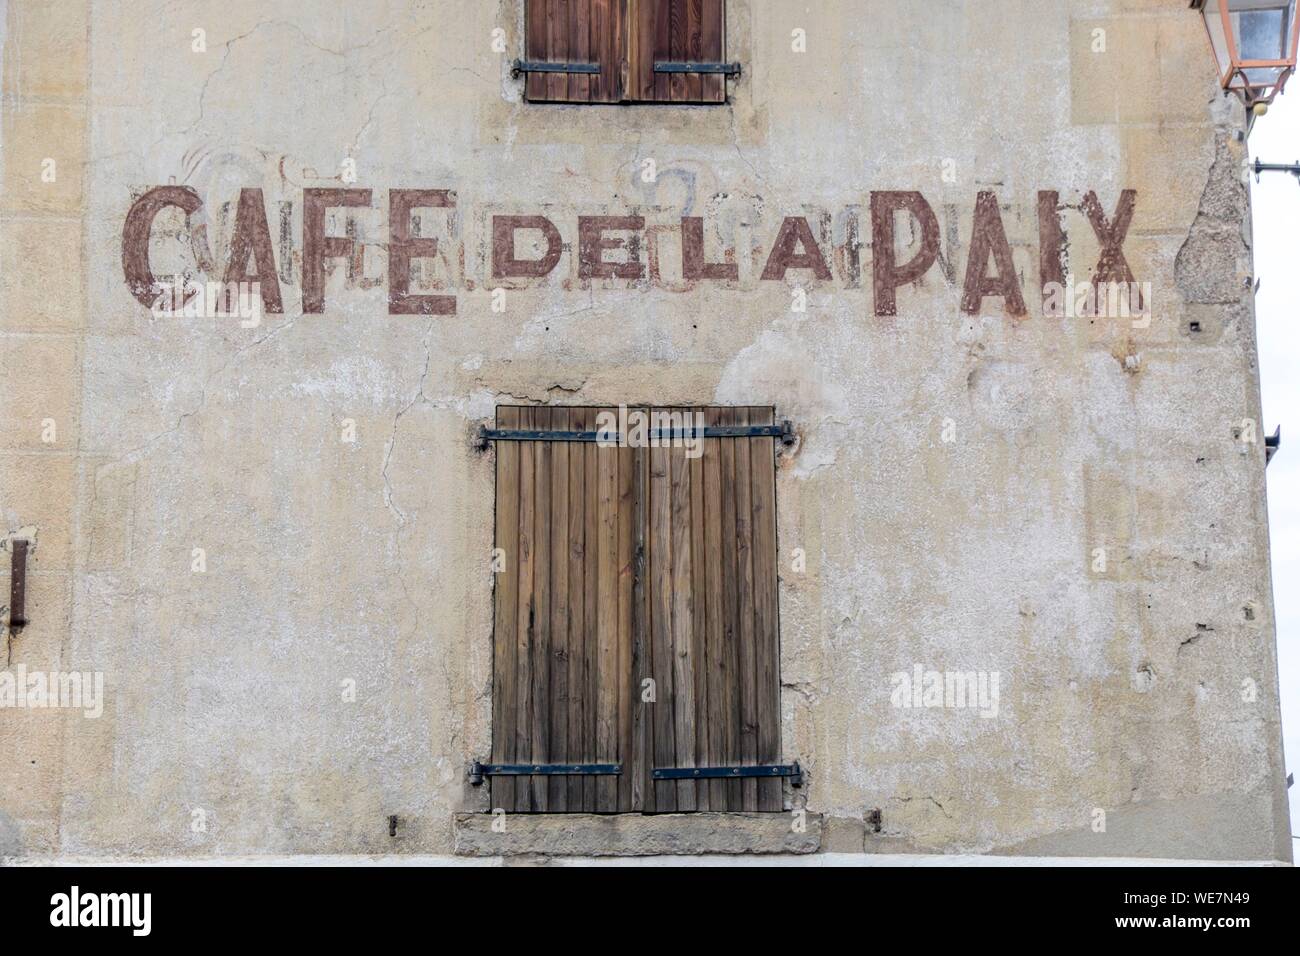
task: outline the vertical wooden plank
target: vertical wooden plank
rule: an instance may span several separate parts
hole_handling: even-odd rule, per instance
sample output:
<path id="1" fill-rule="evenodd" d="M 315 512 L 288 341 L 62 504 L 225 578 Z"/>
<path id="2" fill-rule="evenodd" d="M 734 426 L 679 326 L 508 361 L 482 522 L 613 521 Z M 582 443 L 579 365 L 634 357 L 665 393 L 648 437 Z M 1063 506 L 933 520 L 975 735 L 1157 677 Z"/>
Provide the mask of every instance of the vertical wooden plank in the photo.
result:
<path id="1" fill-rule="evenodd" d="M 530 719 L 531 761 L 541 763 L 552 763 L 549 736 L 551 709 L 551 490 L 553 442 L 540 441 L 531 443 L 535 446 L 534 507 L 534 552 L 533 556 L 534 594 L 532 661 L 533 688 L 531 697 L 532 709 Z M 529 777 L 531 807 L 538 812 L 548 812 L 549 781 L 542 774 Z M 554 408 L 546 407 L 533 408 L 535 428 L 546 431 L 553 429 Z"/>
<path id="2" fill-rule="evenodd" d="M 713 767 L 726 764 L 726 680 L 724 619 L 722 593 L 722 554 L 721 439 L 705 439 L 703 465 L 704 478 L 703 515 L 705 544 L 706 618 L 708 737 L 708 761 Z M 709 780 L 709 797 L 711 811 L 728 810 L 725 780 Z M 706 409 L 706 426 L 720 424 L 721 411 L 715 408 Z"/>
<path id="3" fill-rule="evenodd" d="M 740 763 L 747 765 L 757 764 L 757 710 L 755 696 L 756 659 L 754 617 L 754 571 L 752 561 L 752 531 L 750 439 L 737 439 L 735 443 L 736 462 L 735 509 L 736 519 L 737 641 L 740 747 Z M 742 781 L 742 798 L 744 811 L 758 810 L 757 779 L 750 778 Z M 736 425 L 750 424 L 748 408 L 739 408 L 734 411 Z"/>
<path id="4" fill-rule="evenodd" d="M 649 640 L 649 569 L 648 565 L 649 481 L 649 457 L 645 448 L 639 447 L 634 450 L 633 526 L 634 530 L 634 545 L 632 693 L 632 735 L 631 766 L 625 768 L 632 782 L 631 807 L 632 812 L 654 811 L 653 784 L 650 776 L 653 764 L 652 721 L 652 705 L 642 700 L 642 681 L 652 674 Z"/>
<path id="5" fill-rule="evenodd" d="M 693 689 L 695 697 L 696 730 L 694 751 L 697 765 L 709 766 L 709 736 L 707 621 L 707 590 L 705 566 L 704 461 L 702 453 L 689 461 L 690 535 L 691 571 L 690 580 Z M 696 809 L 703 811 L 711 810 L 710 784 L 701 780 L 696 786 Z M 689 409 L 691 427 L 703 422 L 703 409 Z"/>
<path id="6" fill-rule="evenodd" d="M 689 463 L 684 449 L 678 445 L 667 450 L 671 496 L 670 507 L 672 574 L 671 586 L 672 608 L 671 636 L 674 696 L 673 724 L 677 767 L 699 766 L 695 751 L 696 713 L 692 630 L 691 553 Z M 677 783 L 677 811 L 693 811 L 697 808 L 695 780 L 684 780 Z"/>
<path id="7" fill-rule="evenodd" d="M 659 0 L 629 0 L 629 44 L 630 62 L 628 99 L 643 102 L 653 100 L 655 76 L 653 72 L 654 45 L 656 34 L 656 11 Z"/>
<path id="8" fill-rule="evenodd" d="M 670 768 L 676 766 L 676 740 L 674 732 L 674 677 L 672 655 L 672 584 L 671 481 L 668 449 L 652 446 L 649 450 L 650 466 L 650 535 L 651 597 L 650 620 L 653 677 L 655 682 L 655 702 L 650 706 L 653 722 L 653 758 L 655 767 Z M 671 781 L 656 781 L 655 786 L 656 812 L 671 812 L 677 810 L 677 785 Z"/>
<path id="9" fill-rule="evenodd" d="M 725 37 L 725 0 L 702 0 L 703 5 L 700 35 L 701 59 L 712 62 L 726 62 Z M 703 76 L 701 80 L 701 99 L 705 102 L 724 102 L 726 92 L 726 81 L 724 77 L 714 74 Z"/>
<path id="10" fill-rule="evenodd" d="M 618 753 L 618 617 L 618 449 L 596 446 L 598 481 L 598 606 L 597 610 L 598 674 L 597 761 L 616 762 Z M 597 777 L 597 812 L 617 812 L 617 780 L 611 776 Z"/>
<path id="11" fill-rule="evenodd" d="M 590 44 L 591 0 L 569 0 L 569 49 L 573 62 L 592 62 L 592 57 Z M 569 99 L 578 102 L 587 102 L 590 98 L 590 85 L 589 76 L 585 74 L 574 74 L 569 77 Z"/>
<path id="12" fill-rule="evenodd" d="M 518 720 L 515 727 L 515 762 L 529 762 L 533 760 L 530 720 L 533 710 L 532 702 L 533 686 L 532 662 L 536 612 L 534 588 L 535 478 L 536 442 L 520 442 L 520 489 L 518 561 L 519 582 L 516 657 Z M 515 811 L 530 812 L 532 808 L 531 791 L 528 778 L 519 778 L 516 783 Z M 520 428 L 535 428 L 535 410 L 527 407 L 520 410 Z"/>
<path id="13" fill-rule="evenodd" d="M 552 762 L 574 762 L 568 743 L 569 712 L 573 702 L 569 689 L 568 668 L 570 653 L 569 576 L 570 529 L 569 518 L 569 461 L 570 443 L 556 441 L 551 448 L 551 537 L 549 558 L 551 602 L 550 625 L 551 655 L 549 745 L 548 751 Z M 548 808 L 551 813 L 568 811 L 567 777 L 554 776 L 548 779 Z M 552 412 L 552 428 L 567 431 L 570 427 L 570 410 L 556 407 Z"/>
<path id="14" fill-rule="evenodd" d="M 671 0 L 658 0 L 654 5 L 654 29 L 653 60 L 671 60 Z M 668 74 L 656 73 L 654 77 L 654 91 L 651 98 L 657 101 L 670 101 L 670 80 Z"/>
<path id="15" fill-rule="evenodd" d="M 569 0 L 548 0 L 546 20 L 547 40 L 547 59 L 554 62 L 569 62 L 568 31 L 568 10 Z M 547 98 L 552 101 L 563 101 L 568 99 L 568 75 L 560 73 L 547 74 Z"/>
<path id="16" fill-rule="evenodd" d="M 627 92 L 630 80 L 629 73 L 629 19 L 628 0 L 613 0 L 613 22 L 611 58 L 617 86 L 612 101 L 621 102 L 628 100 Z"/>
<path id="17" fill-rule="evenodd" d="M 626 0 L 626 16 L 628 36 L 628 55 L 629 67 L 628 84 L 624 95 L 629 102 L 636 102 L 642 98 L 642 89 L 644 85 L 644 62 L 645 58 L 644 41 L 645 32 L 644 19 L 649 5 L 641 0 Z"/>
<path id="18" fill-rule="evenodd" d="M 780 645 L 779 641 L 777 537 L 775 475 L 775 444 L 772 438 L 751 439 L 751 472 L 754 543 L 755 627 L 758 740 L 758 761 L 764 763 L 780 762 Z M 780 780 L 762 780 L 759 785 L 759 810 L 780 811 L 782 807 L 782 784 Z M 756 424 L 773 424 L 773 413 L 771 407 L 751 410 L 751 420 Z"/>
<path id="19" fill-rule="evenodd" d="M 547 23 L 550 0 L 526 0 L 525 11 L 525 41 L 526 58 L 530 60 L 546 61 L 547 57 Z M 525 83 L 525 92 L 527 99 L 534 101 L 545 101 L 548 91 L 547 74 L 537 73 L 528 73 Z"/>
<path id="20" fill-rule="evenodd" d="M 720 473 L 722 570 L 723 690 L 724 765 L 741 764 L 740 745 L 738 595 L 736 549 L 736 481 L 735 460 L 737 438 L 720 439 Z M 736 811 L 743 809 L 741 780 L 725 780 L 727 810 Z M 719 425 L 734 425 L 736 421 L 735 409 L 725 408 L 719 412 Z"/>
<path id="21" fill-rule="evenodd" d="M 504 568 L 494 576 L 493 701 L 492 763 L 512 763 L 515 755 L 515 731 L 517 716 L 516 632 L 518 613 L 519 452 L 519 444 L 514 442 L 497 442 L 494 447 L 496 458 L 496 522 L 495 545 L 504 557 Z M 489 782 L 492 808 L 515 809 L 515 783 L 511 777 L 494 777 Z M 511 406 L 497 408 L 496 423 L 498 428 L 518 428 L 519 408 Z"/>
<path id="22" fill-rule="evenodd" d="M 608 58 L 609 52 L 608 33 L 610 26 L 610 5 L 615 0 L 590 0 L 590 50 L 593 61 L 600 63 L 601 73 L 589 75 L 589 101 L 594 102 L 608 102 L 610 76 Z"/>
<path id="23" fill-rule="evenodd" d="M 576 444 L 569 448 L 568 575 L 569 600 L 568 675 L 570 702 L 567 713 L 569 750 L 569 759 L 579 762 L 591 762 L 594 757 L 586 730 L 588 726 L 587 715 L 593 704 L 589 697 L 591 684 L 587 671 L 585 598 L 585 566 L 587 501 L 584 445 Z M 566 777 L 567 807 L 572 812 L 590 812 L 594 806 L 585 799 L 583 777 Z M 570 426 L 575 430 L 587 430 L 587 409 L 575 408 L 569 413 Z"/>
<path id="24" fill-rule="evenodd" d="M 688 0 L 661 0 L 669 9 L 669 47 L 670 55 L 666 58 L 675 61 L 685 61 L 687 57 L 688 27 Z M 669 75 L 669 99 L 674 102 L 685 101 L 688 87 L 687 75 L 679 73 Z"/>
<path id="25" fill-rule="evenodd" d="M 620 812 L 628 812 L 632 809 L 634 664 L 633 632 L 634 610 L 634 587 L 637 541 L 635 523 L 635 472 L 637 465 L 637 449 L 619 447 L 616 451 L 618 462 L 617 522 L 618 526 L 617 564 L 618 568 L 618 621 L 617 630 L 618 692 L 616 701 L 618 733 L 618 759 L 624 766 L 624 773 L 617 779 L 618 791 L 617 807 Z"/>
<path id="26" fill-rule="evenodd" d="M 599 448 L 593 443 L 583 443 L 586 499 L 584 509 L 585 555 L 583 593 L 585 606 L 584 667 L 587 681 L 585 721 L 584 733 L 589 762 L 600 762 L 608 756 L 600 752 L 597 731 L 599 719 L 599 616 L 598 571 L 600 560 L 598 454 Z M 585 812 L 597 812 L 597 777 L 584 777 L 583 782 Z M 588 409 L 587 429 L 593 429 L 596 421 L 597 409 Z"/>
<path id="27" fill-rule="evenodd" d="M 704 60 L 702 37 L 704 0 L 686 0 L 685 24 L 684 59 L 696 62 Z M 699 73 L 686 75 L 684 99 L 690 102 L 700 102 L 702 98 L 702 78 Z"/>
<path id="28" fill-rule="evenodd" d="M 622 95 L 621 66 L 626 54 L 626 0 L 592 0 L 592 49 L 596 52 L 601 68 L 600 74 L 591 76 L 591 101 L 608 103 L 619 102 Z"/>

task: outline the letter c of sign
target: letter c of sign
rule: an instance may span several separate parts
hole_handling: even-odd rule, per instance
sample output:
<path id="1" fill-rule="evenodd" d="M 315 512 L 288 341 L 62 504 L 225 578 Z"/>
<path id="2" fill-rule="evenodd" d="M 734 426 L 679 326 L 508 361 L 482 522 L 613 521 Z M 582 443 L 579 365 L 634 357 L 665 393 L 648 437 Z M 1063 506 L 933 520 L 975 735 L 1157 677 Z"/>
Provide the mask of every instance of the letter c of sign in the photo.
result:
<path id="1" fill-rule="evenodd" d="M 202 201 L 193 187 L 179 186 L 159 186 L 150 190 L 134 202 L 125 220 L 122 239 L 122 263 L 125 280 L 132 295 L 145 306 L 151 306 L 156 296 L 157 283 L 149 264 L 149 244 L 152 225 L 157 214 L 166 206 L 176 206 L 190 216 L 202 207 Z"/>

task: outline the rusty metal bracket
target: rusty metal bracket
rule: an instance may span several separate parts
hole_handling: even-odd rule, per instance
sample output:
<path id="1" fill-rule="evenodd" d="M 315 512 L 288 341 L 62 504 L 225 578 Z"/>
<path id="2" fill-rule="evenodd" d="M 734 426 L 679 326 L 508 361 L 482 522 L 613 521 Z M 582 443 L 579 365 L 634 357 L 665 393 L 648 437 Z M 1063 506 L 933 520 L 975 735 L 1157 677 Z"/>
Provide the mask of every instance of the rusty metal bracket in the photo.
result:
<path id="1" fill-rule="evenodd" d="M 474 760 L 467 776 L 472 787 L 481 785 L 485 777 L 498 776 L 530 776 L 534 775 L 547 776 L 572 776 L 621 775 L 623 768 L 621 764 L 484 764 Z"/>
<path id="2" fill-rule="evenodd" d="M 10 611 L 9 626 L 11 630 L 16 630 L 26 625 L 25 606 L 26 572 L 28 546 L 29 541 L 21 539 L 12 539 Z"/>
<path id="3" fill-rule="evenodd" d="M 516 59 L 512 64 L 511 71 L 513 76 L 525 73 L 600 74 L 600 65 L 594 63 L 548 62 Z"/>
<path id="4" fill-rule="evenodd" d="M 692 73 L 734 75 L 741 75 L 741 64 L 737 62 L 728 63 L 720 62 L 676 61 L 656 61 L 653 67 L 654 73 Z"/>
<path id="5" fill-rule="evenodd" d="M 720 425 L 678 429 L 654 429 L 647 431 L 647 439 L 653 441 L 666 441 L 699 438 L 749 438 L 770 437 L 779 439 L 785 446 L 794 443 L 793 424 L 788 420 L 776 425 Z M 623 436 L 617 433 L 609 434 L 597 431 L 515 429 L 499 429 L 480 427 L 475 437 L 480 449 L 492 441 L 534 441 L 595 443 L 606 440 L 616 443 L 622 441 Z"/>
<path id="6" fill-rule="evenodd" d="M 710 767 L 656 768 L 652 769 L 652 780 L 664 780 L 766 778 L 775 777 L 790 777 L 793 787 L 802 787 L 803 775 L 798 761 L 790 765 L 758 765 Z"/>

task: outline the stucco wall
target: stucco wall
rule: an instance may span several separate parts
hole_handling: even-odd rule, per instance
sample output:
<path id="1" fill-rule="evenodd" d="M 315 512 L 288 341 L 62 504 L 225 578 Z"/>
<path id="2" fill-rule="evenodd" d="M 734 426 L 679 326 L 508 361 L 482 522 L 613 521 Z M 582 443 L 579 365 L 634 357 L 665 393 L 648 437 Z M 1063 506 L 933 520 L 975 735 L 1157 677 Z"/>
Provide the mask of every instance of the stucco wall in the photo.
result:
<path id="1" fill-rule="evenodd" d="M 1199 21 L 1182 0 L 870 0 L 781 5 L 728 0 L 728 53 L 745 67 L 726 107 L 561 107 L 524 104 L 508 63 L 521 52 L 519 2 L 7 1 L 4 44 L 3 192 L 0 208 L 0 502 L 7 532 L 34 529 L 26 627 L 8 640 L 8 666 L 103 672 L 104 715 L 37 709 L 0 710 L 0 851 L 171 854 L 452 852 L 456 813 L 488 809 L 464 769 L 490 749 L 493 458 L 469 440 L 498 402 L 772 404 L 800 433 L 778 472 L 783 751 L 809 772 L 795 804 L 823 817 L 825 849 L 1288 859 L 1261 437 L 1241 430 L 1260 421 L 1240 106 L 1218 95 Z M 123 220 L 141 192 L 168 183 L 194 187 L 205 208 L 189 222 L 223 265 L 240 188 L 263 189 L 286 309 L 247 329 L 236 320 L 154 316 L 132 297 L 122 271 Z M 1127 188 L 1138 196 L 1123 252 L 1152 297 L 1152 322 L 1043 317 L 1039 299 L 1040 191 L 1060 192 L 1070 271 L 1086 279 L 1100 250 L 1080 203 L 1092 191 L 1109 217 Z M 457 295 L 456 315 L 389 315 L 385 278 L 389 189 L 454 189 L 455 213 L 432 224 L 445 257 L 415 270 Z M 940 219 L 940 261 L 882 318 L 873 304 L 870 194 L 919 189 Z M 352 217 L 366 253 L 360 274 L 334 269 L 321 315 L 301 311 L 304 187 L 369 186 L 374 208 Z M 993 297 L 973 316 L 959 309 L 978 191 L 995 191 L 1030 315 L 1016 319 Z M 578 215 L 645 215 L 650 278 L 583 281 L 575 259 Z M 548 278 L 503 281 L 490 276 L 492 214 L 546 214 L 567 248 Z M 998 673 L 999 713 L 893 707 L 891 675 L 915 669 Z M 808 216 L 835 274 L 758 278 L 784 216 Z M 734 249 L 737 281 L 683 281 L 675 229 L 681 216 L 705 216 L 709 258 Z M 184 216 L 162 213 L 150 248 L 158 275 L 195 263 Z M 807 291 L 807 311 L 792 311 L 793 286 Z M 806 30 L 807 53 L 790 49 L 793 29 Z"/>

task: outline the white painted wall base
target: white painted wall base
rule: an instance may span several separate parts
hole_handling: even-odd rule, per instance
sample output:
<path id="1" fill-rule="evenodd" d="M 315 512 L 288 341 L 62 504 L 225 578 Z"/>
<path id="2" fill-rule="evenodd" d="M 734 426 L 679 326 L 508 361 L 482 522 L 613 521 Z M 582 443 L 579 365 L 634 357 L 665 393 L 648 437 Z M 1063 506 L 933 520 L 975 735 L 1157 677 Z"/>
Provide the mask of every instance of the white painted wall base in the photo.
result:
<path id="1" fill-rule="evenodd" d="M 561 866 L 666 866 L 931 867 L 1288 867 L 1289 862 L 1262 860 L 1240 861 L 1163 859 L 1112 857 L 1034 857 L 1022 856 L 819 853 L 800 855 L 708 855 L 700 856 L 594 857 L 470 857 L 439 855 L 266 855 L 211 858 L 199 857 L 163 858 L 61 856 L 47 857 L 0 858 L 0 865 L 17 866 L 391 866 L 397 867 L 542 865 Z"/>

